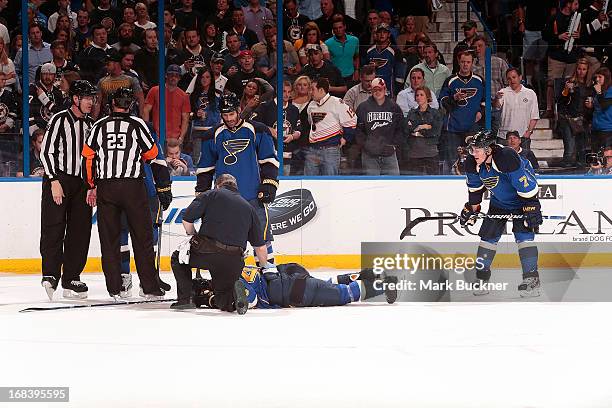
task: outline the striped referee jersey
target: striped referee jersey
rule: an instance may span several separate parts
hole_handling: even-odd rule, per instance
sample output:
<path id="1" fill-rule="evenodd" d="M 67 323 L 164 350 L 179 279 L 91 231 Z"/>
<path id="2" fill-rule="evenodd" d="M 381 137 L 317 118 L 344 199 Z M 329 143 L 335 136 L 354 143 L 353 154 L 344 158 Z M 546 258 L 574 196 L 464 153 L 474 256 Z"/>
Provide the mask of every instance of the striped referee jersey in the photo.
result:
<path id="1" fill-rule="evenodd" d="M 103 118 L 94 123 L 84 144 L 82 154 L 85 159 L 84 164 L 87 181 L 90 186 L 94 187 L 94 179 L 106 179 L 139 178 L 144 177 L 143 159 L 147 161 L 157 159 L 158 149 L 154 139 L 146 124 L 143 120 L 128 113 L 115 112 Z"/>
<path id="2" fill-rule="evenodd" d="M 61 172 L 68 175 L 81 177 L 81 153 L 84 141 L 92 125 L 93 120 L 89 117 L 78 118 L 70 108 L 59 112 L 52 116 L 45 132 L 41 149 L 40 158 L 44 168 L 45 172 L 49 179 L 53 180 L 57 178 L 57 173 Z"/>

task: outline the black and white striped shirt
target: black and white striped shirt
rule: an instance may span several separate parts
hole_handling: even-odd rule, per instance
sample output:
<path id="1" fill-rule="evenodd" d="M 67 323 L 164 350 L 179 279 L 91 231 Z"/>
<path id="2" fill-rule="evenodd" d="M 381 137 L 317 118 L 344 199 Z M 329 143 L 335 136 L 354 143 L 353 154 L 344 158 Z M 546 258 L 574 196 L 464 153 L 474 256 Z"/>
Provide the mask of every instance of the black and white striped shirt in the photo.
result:
<path id="1" fill-rule="evenodd" d="M 47 176 L 52 180 L 57 178 L 57 173 L 60 172 L 74 176 L 81 177 L 81 153 L 84 141 L 92 125 L 93 120 L 88 117 L 78 118 L 70 108 L 59 112 L 52 116 L 46 130 L 41 148 L 40 158 Z"/>
<path id="2" fill-rule="evenodd" d="M 146 124 L 143 120 L 128 113 L 115 113 L 99 120 L 93 125 L 83 147 L 83 155 L 85 159 L 85 168 L 88 183 L 93 187 L 95 179 L 139 178 L 144 176 L 143 160 L 154 160 L 158 154 L 157 145 Z"/>

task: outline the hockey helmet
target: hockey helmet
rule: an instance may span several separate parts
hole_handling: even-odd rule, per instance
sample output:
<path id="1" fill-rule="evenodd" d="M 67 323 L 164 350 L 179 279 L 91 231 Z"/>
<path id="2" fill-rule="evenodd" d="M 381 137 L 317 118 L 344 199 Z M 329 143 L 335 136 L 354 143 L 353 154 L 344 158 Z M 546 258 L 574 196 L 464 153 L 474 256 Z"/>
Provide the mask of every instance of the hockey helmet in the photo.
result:
<path id="1" fill-rule="evenodd" d="M 491 131 L 484 130 L 486 131 L 481 131 L 472 136 L 468 136 L 466 139 L 466 143 L 468 147 L 468 151 L 471 153 L 473 148 L 485 148 L 490 147 L 495 144 L 496 140 Z"/>
<path id="2" fill-rule="evenodd" d="M 90 96 L 97 96 L 97 90 L 89 81 L 85 80 L 76 80 L 70 85 L 69 92 L 70 97 L 75 96 L 81 97 Z"/>
<path id="3" fill-rule="evenodd" d="M 232 93 L 228 93 L 223 95 L 221 99 L 219 107 L 220 109 L 220 113 L 230 113 L 238 110 L 240 106 L 240 102 L 236 94 Z"/>
<path id="4" fill-rule="evenodd" d="M 131 109 L 135 99 L 133 89 L 125 87 L 121 87 L 112 93 L 110 97 L 111 101 L 113 101 L 115 106 L 119 108 L 126 109 Z"/>

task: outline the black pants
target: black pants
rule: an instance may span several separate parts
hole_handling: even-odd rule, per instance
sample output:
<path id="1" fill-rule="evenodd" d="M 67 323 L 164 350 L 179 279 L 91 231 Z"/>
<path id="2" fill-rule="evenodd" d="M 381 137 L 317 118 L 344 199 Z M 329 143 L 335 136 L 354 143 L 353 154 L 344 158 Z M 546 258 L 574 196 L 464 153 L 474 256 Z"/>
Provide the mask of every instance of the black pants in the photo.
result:
<path id="1" fill-rule="evenodd" d="M 119 294 L 122 282 L 121 273 L 120 241 L 121 223 L 121 215 L 123 211 L 126 216 L 132 242 L 136 267 L 142 288 L 145 294 L 161 295 L 155 267 L 155 256 L 153 248 L 153 237 L 147 192 L 143 179 L 114 179 L 112 180 L 99 180 L 97 193 L 98 215 L 98 227 L 102 258 L 102 266 L 105 277 L 108 292 L 113 295 Z"/>
<path id="2" fill-rule="evenodd" d="M 234 309 L 229 307 L 233 301 L 233 285 L 239 278 L 244 267 L 244 261 L 241 255 L 235 255 L 216 253 L 201 254 L 193 252 L 190 255 L 190 264 L 186 265 L 178 263 L 178 250 L 171 255 L 171 265 L 177 284 L 177 297 L 179 301 L 188 299 L 191 295 L 192 289 L 192 267 L 209 270 L 212 278 L 212 285 L 215 298 L 215 306 L 223 310 Z"/>
<path id="3" fill-rule="evenodd" d="M 440 160 L 439 155 L 433 157 L 417 158 L 407 158 L 402 164 L 402 174 L 417 175 L 438 175 L 440 172 Z"/>
<path id="4" fill-rule="evenodd" d="M 63 190 L 64 196 L 61 205 L 57 205 L 53 200 L 51 189 L 51 181 L 45 176 L 42 185 L 41 210 L 41 226 L 40 249 L 42 261 L 42 275 L 54 277 L 63 284 L 79 279 L 81 273 L 86 264 L 90 240 L 92 209 L 86 202 L 87 187 L 81 178 L 59 173 L 58 178 Z"/>

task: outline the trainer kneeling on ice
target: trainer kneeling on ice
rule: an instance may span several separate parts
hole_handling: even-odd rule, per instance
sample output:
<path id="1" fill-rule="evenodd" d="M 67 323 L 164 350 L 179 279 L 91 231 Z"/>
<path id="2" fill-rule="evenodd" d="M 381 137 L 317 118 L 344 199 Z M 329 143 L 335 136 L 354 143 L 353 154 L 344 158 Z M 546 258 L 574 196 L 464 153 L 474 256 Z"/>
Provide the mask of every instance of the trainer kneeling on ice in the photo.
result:
<path id="1" fill-rule="evenodd" d="M 522 215 L 522 218 L 513 219 L 513 231 L 518 248 L 522 268 L 523 282 L 518 286 L 519 294 L 523 297 L 540 296 L 540 283 L 538 271 L 538 251 L 534 241 L 535 233 L 543 221 L 538 194 L 539 188 L 531 164 L 511 148 L 496 144 L 493 136 L 487 132 L 481 132 L 467 140 L 469 155 L 465 163 L 469 200 L 461 211 L 460 225 L 473 225 L 477 218 L 484 191 L 488 189 L 491 195 L 488 217 L 484 219 L 479 232 L 481 239 L 476 258 L 482 261 L 476 271 L 476 277 L 482 287 L 474 291 L 475 295 L 488 294 L 488 282 L 491 276 L 490 266 L 495 256 L 497 244 L 505 228 L 507 220 L 506 215 Z"/>
<path id="2" fill-rule="evenodd" d="M 204 192 L 197 196 L 184 212 L 183 225 L 188 235 L 193 235 L 189 242 L 184 243 L 172 254 L 171 265 L 177 284 L 178 301 L 170 306 L 176 309 L 187 309 L 196 307 L 191 301 L 192 287 L 192 267 L 200 268 L 209 270 L 212 278 L 212 286 L 211 307 L 231 312 L 235 310 L 240 314 L 246 313 L 248 306 L 246 288 L 239 279 L 244 266 L 243 254 L 246 248 L 247 241 L 251 244 L 261 265 L 267 265 L 267 251 L 263 235 L 263 230 L 255 209 L 240 195 L 235 177 L 228 174 L 221 174 L 215 181 L 215 189 Z M 198 219 L 203 219 L 198 233 L 195 229 L 194 222 Z"/>

